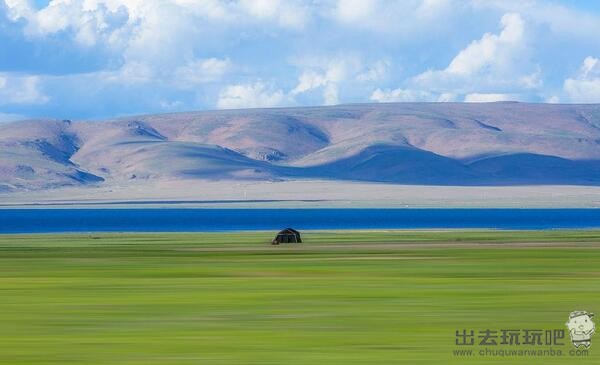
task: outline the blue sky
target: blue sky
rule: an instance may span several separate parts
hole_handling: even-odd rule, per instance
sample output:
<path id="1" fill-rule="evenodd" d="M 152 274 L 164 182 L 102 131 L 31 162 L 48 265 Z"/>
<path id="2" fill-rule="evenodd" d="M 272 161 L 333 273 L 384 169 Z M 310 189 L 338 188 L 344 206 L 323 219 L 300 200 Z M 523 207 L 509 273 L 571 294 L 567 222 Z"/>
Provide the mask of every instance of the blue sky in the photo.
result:
<path id="1" fill-rule="evenodd" d="M 0 0 L 0 121 L 29 117 L 88 119 L 145 113 L 253 107 L 320 105 L 361 102 L 420 101 L 487 101 L 510 100 L 537 102 L 584 103 L 600 102 L 600 1 L 389 0 L 62 0 Z"/>

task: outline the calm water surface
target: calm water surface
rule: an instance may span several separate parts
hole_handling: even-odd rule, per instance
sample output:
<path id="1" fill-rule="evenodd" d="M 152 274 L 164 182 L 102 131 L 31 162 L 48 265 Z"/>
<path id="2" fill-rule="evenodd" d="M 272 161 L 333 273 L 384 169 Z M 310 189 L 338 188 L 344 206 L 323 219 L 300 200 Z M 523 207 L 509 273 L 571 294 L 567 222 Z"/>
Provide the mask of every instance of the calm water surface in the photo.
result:
<path id="1" fill-rule="evenodd" d="M 299 229 L 394 229 L 477 228 L 515 229 L 569 229 L 600 228 L 600 209 L 179 209 L 169 208 L 167 209 L 0 209 L 0 233 L 87 232 L 145 232 L 274 230 L 289 226 Z"/>

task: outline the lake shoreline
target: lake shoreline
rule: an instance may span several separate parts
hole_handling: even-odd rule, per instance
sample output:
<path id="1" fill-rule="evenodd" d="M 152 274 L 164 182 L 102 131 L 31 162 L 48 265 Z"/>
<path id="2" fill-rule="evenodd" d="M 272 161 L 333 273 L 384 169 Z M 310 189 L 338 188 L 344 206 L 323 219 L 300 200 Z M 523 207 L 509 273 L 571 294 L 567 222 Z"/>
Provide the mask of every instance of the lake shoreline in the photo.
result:
<path id="1" fill-rule="evenodd" d="M 600 208 L 600 186 L 539 185 L 523 186 L 438 186 L 315 180 L 289 181 L 246 181 L 163 180 L 152 182 L 104 185 L 84 187 L 66 187 L 47 190 L 0 193 L 0 208 L 16 208 L 38 206 L 58 207 L 65 206 L 73 207 L 100 206 L 137 208 L 174 206 L 195 208 L 363 208 L 577 208 Z"/>

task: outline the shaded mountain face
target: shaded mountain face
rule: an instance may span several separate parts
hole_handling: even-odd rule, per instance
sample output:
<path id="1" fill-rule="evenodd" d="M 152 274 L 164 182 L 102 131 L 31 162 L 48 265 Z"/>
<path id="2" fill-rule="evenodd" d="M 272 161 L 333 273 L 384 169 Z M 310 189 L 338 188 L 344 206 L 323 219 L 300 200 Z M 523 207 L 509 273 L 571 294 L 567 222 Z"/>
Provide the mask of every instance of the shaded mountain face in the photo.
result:
<path id="1" fill-rule="evenodd" d="M 335 176 L 339 179 L 385 182 L 408 184 L 455 185 L 472 184 L 479 181 L 479 177 L 466 166 L 455 160 L 426 151 L 410 147 L 386 145 L 377 145 L 368 147 L 356 154 L 336 161 L 323 164 L 318 166 L 300 169 L 302 173 L 316 177 L 327 176 Z"/>
<path id="2" fill-rule="evenodd" d="M 72 160 L 73 155 L 78 151 L 80 144 L 78 136 L 71 131 L 71 121 L 43 121 L 26 121 L 13 124 L 0 125 L 0 192 L 18 189 L 41 189 L 103 182 L 104 179 L 87 171 Z"/>
<path id="3" fill-rule="evenodd" d="M 364 104 L 321 107 L 236 110 L 154 115 L 94 122 L 80 121 L 31 120 L 0 125 L 0 191 L 44 189 L 72 185 L 121 184 L 158 179 L 267 180 L 310 178 L 371 181 L 412 184 L 460 185 L 574 184 L 600 185 L 600 105 L 564 105 L 509 103 L 391 103 L 387 104 Z"/>

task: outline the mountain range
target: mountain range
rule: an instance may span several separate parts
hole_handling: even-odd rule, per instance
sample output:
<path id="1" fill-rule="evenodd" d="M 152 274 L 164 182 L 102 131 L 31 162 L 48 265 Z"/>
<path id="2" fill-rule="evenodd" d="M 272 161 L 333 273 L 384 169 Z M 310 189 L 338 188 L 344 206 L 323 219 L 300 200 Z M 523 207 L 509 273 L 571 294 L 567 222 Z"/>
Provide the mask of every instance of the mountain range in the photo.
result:
<path id="1" fill-rule="evenodd" d="M 36 190 L 68 186 L 127 184 L 161 179 L 234 180 L 290 180 L 307 179 L 350 180 L 425 185 L 600 185 L 600 104 L 534 104 L 510 102 L 490 103 L 400 103 L 358 104 L 331 106 L 209 111 L 136 116 L 102 121 L 29 120 L 0 124 L 0 192 Z"/>

